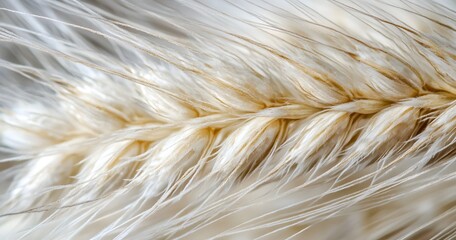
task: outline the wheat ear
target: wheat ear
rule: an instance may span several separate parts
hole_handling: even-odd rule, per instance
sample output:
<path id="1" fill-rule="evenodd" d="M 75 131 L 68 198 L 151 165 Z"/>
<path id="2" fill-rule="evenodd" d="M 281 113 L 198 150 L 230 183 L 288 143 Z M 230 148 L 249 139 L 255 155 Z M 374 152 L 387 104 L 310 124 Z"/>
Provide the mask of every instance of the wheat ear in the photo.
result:
<path id="1" fill-rule="evenodd" d="M 7 0 L 0 2 L 0 239 L 454 239 L 456 235 L 456 43 L 456 14 L 453 2 L 401 1 L 218 1 L 27 1 Z"/>

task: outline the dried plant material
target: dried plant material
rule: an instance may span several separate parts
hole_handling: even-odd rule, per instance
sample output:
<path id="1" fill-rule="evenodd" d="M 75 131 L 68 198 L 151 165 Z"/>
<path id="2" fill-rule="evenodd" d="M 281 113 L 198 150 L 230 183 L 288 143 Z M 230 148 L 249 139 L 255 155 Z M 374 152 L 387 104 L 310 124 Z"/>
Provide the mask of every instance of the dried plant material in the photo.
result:
<path id="1" fill-rule="evenodd" d="M 5 0 L 0 2 L 0 239 L 364 239 L 456 239 L 456 10 L 456 3 L 450 0 L 358 1 L 343 0 L 235 1 L 189 1 L 47 0 L 39 1 Z"/>

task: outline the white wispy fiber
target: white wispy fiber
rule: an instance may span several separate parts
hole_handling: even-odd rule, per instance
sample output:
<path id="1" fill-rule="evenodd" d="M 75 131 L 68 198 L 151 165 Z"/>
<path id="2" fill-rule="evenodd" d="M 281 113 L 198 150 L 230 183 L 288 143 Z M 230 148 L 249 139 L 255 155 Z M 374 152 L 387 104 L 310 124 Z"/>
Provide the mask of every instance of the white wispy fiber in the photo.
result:
<path id="1" fill-rule="evenodd" d="M 373 1 L 327 0 L 247 1 L 225 0 L 216 1 L 30 0 L 2 0 L 0 4 L 0 239 L 363 239 L 456 239 L 456 9 L 453 1 Z"/>

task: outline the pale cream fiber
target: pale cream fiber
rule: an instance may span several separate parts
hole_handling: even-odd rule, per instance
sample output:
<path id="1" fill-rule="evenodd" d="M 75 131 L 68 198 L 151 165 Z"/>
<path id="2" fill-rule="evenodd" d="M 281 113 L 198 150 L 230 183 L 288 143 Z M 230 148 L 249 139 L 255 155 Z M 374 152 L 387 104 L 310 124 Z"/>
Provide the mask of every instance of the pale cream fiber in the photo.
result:
<path id="1" fill-rule="evenodd" d="M 382 0 L 378 1 L 332 0 L 325 1 L 295 0 L 205 1 L 88 0 L 1 0 L 0 10 L 0 239 L 361 239 L 456 239 L 456 9 L 453 1 Z"/>

